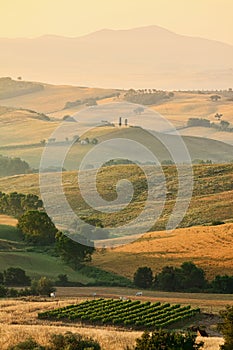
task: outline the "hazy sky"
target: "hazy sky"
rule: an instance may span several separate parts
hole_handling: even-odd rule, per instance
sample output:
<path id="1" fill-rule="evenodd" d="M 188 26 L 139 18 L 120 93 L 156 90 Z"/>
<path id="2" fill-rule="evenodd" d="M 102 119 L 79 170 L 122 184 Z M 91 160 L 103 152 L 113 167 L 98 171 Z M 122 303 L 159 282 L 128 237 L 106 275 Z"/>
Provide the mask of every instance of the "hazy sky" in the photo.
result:
<path id="1" fill-rule="evenodd" d="M 0 37 L 33 37 L 48 34 L 52 34 L 68 36 L 78 36 L 105 28 L 118 29 L 124 29 L 141 26 L 150 25 L 158 25 L 166 28 L 181 34 L 204 37 L 218 40 L 233 44 L 233 26 L 232 22 L 233 6 L 233 0 L 124 0 L 0 0 Z"/>

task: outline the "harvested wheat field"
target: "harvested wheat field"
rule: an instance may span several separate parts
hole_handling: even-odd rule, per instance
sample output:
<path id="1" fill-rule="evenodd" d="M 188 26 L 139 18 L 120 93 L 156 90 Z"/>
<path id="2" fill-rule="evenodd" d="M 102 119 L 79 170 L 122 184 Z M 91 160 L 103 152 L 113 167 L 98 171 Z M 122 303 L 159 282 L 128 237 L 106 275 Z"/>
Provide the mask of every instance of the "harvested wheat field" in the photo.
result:
<path id="1" fill-rule="evenodd" d="M 192 261 L 196 264 L 204 269 L 209 279 L 213 278 L 217 274 L 233 274 L 233 257 L 232 253 L 233 235 L 233 223 L 216 226 L 198 226 L 194 227 L 177 229 L 170 232 L 163 231 L 146 233 L 142 238 L 134 242 L 114 249 L 110 249 L 103 253 L 96 253 L 93 257 L 93 261 L 94 265 L 116 273 L 120 270 L 122 275 L 131 278 L 138 267 L 143 266 L 147 266 L 151 267 L 154 273 L 159 272 L 166 265 L 178 266 L 185 261 Z"/>
<path id="2" fill-rule="evenodd" d="M 44 345 L 48 344 L 49 336 L 54 333 L 64 333 L 68 331 L 79 333 L 88 337 L 92 337 L 100 343 L 103 350 L 124 350 L 128 344 L 128 346 L 132 346 L 137 338 L 142 334 L 142 332 L 118 330 L 112 327 L 99 328 L 97 327 L 84 327 L 79 324 L 64 324 L 61 322 L 55 322 L 38 320 L 37 317 L 38 312 L 52 309 L 68 305 L 83 300 L 81 299 L 68 298 L 59 300 L 39 299 L 35 298 L 34 301 L 31 299 L 17 299 L 0 300 L 0 349 L 5 350 L 10 346 L 24 340 L 29 337 L 32 337 L 40 343 Z M 204 350 L 217 350 L 219 346 L 223 342 L 222 338 L 215 337 L 213 338 L 197 338 L 205 342 Z"/>
<path id="3" fill-rule="evenodd" d="M 0 225 L 4 225 L 15 226 L 17 225 L 18 220 L 10 216 L 6 215 L 0 215 Z"/>

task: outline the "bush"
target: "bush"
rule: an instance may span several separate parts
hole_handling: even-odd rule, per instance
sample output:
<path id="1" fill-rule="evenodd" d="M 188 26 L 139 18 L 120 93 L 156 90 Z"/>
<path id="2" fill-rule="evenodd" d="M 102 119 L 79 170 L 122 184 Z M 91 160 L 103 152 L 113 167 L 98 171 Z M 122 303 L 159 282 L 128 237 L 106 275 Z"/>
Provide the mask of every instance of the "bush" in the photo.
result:
<path id="1" fill-rule="evenodd" d="M 202 347 L 204 343 L 196 343 L 196 335 L 189 333 L 185 334 L 169 332 L 164 331 L 160 330 L 161 331 L 156 331 L 151 334 L 148 332 L 144 332 L 140 339 L 136 339 L 136 346 L 133 350 L 152 350 L 150 349 L 162 350 L 166 349 L 167 350 L 196 350 Z"/>
<path id="2" fill-rule="evenodd" d="M 41 277 L 38 281 L 36 280 L 35 279 L 32 283 L 31 291 L 32 289 L 32 294 L 39 295 L 51 295 L 49 294 L 56 291 L 56 288 L 54 288 L 53 283 L 51 280 L 46 277 Z"/>
<path id="3" fill-rule="evenodd" d="M 223 345 L 219 348 L 222 350 L 232 350 L 233 348 L 233 306 L 227 306 L 226 309 L 220 312 L 220 317 L 222 318 L 222 322 L 218 325 L 218 329 L 222 332 L 224 339 L 224 345 Z"/>
<path id="4" fill-rule="evenodd" d="M 91 338 L 87 338 L 83 337 L 79 334 L 72 333 L 68 332 L 64 334 L 53 334 L 50 339 L 49 345 L 45 347 L 40 345 L 35 340 L 30 338 L 25 341 L 13 346 L 8 347 L 8 350 L 101 350 L 99 343 L 95 341 Z"/>
<path id="5" fill-rule="evenodd" d="M 8 347 L 8 350 L 46 350 L 46 348 L 40 345 L 32 339 L 30 338 L 26 340 L 26 341 L 18 343 L 17 345 L 12 346 Z"/>
<path id="6" fill-rule="evenodd" d="M 72 332 L 68 332 L 63 335 L 64 334 L 55 334 L 51 336 L 51 340 L 50 341 L 51 345 L 49 345 L 48 350 L 89 350 L 87 349 L 94 350 L 101 350 L 99 343 L 95 341 L 91 338 L 87 338 L 83 337 L 79 334 L 71 333 Z"/>

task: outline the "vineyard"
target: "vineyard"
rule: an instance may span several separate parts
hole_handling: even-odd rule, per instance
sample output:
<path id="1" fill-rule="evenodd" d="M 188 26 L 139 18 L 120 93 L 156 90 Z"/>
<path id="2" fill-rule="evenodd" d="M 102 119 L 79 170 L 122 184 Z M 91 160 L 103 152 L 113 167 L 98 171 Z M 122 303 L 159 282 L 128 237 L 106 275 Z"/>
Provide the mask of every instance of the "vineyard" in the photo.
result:
<path id="1" fill-rule="evenodd" d="M 153 303 L 127 300 L 125 301 L 120 299 L 116 300 L 110 299 L 96 299 L 92 300 L 88 300 L 79 304 L 70 305 L 65 307 L 37 314 L 39 319 L 63 320 L 76 321 L 96 325 L 96 324 L 120 326 L 138 329 L 149 328 L 154 329 L 165 328 L 178 322 L 191 318 L 200 313 L 200 309 L 193 309 L 189 306 L 182 306 L 178 304 L 172 305 L 168 303 L 162 304 L 159 302 Z"/>

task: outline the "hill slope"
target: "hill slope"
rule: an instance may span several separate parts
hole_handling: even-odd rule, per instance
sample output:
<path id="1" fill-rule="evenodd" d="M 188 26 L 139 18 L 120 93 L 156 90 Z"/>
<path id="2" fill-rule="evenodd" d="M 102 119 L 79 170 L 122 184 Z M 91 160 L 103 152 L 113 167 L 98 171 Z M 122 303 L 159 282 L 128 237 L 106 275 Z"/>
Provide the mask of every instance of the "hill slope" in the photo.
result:
<path id="1" fill-rule="evenodd" d="M 228 274 L 233 275 L 232 256 L 233 232 L 233 224 L 226 224 L 219 226 L 200 226 L 189 228 L 177 229 L 171 232 L 153 232 L 145 234 L 142 238 L 130 244 L 109 250 L 107 249 L 104 254 L 96 253 L 93 258 L 93 265 L 107 270 L 113 272 L 121 271 L 121 274 L 132 279 L 134 273 L 138 267 L 147 266 L 151 267 L 154 273 L 159 272 L 165 265 L 179 266 L 185 261 L 192 261 L 206 271 L 208 279 L 218 274 Z"/>
<path id="2" fill-rule="evenodd" d="M 144 174 L 137 166 L 131 165 L 121 165 L 102 168 L 99 172 L 97 179 L 97 188 L 102 197 L 107 201 L 113 201 L 116 197 L 115 185 L 121 179 L 127 179 L 134 185 L 134 197 L 132 202 L 119 212 L 105 214 L 89 207 L 82 197 L 78 185 L 76 172 L 65 172 L 63 175 L 63 187 L 70 204 L 75 211 L 81 216 L 100 219 L 105 226 L 113 226 L 128 222 L 137 216 L 144 207 L 144 203 L 147 197 L 147 184 Z M 233 218 L 233 164 L 217 165 L 194 166 L 194 187 L 192 199 L 187 212 L 181 224 L 184 227 L 209 223 L 215 220 L 227 220 L 231 221 Z M 154 225 L 154 229 L 159 230 L 164 229 L 166 223 L 173 209 L 175 203 L 177 192 L 177 175 L 176 168 L 172 166 L 168 166 L 163 168 L 166 179 L 167 193 L 165 206 L 161 216 Z M 39 183 L 37 174 L 14 176 L 0 179 L 0 191 L 11 192 L 17 191 L 23 193 L 32 193 L 39 194 Z M 48 191 L 55 196 L 57 192 L 56 183 L 54 180 L 55 174 L 51 173 L 48 179 L 51 184 Z M 86 191 L 88 192 L 90 186 L 88 183 L 89 179 L 87 176 Z M 64 222 L 64 216 L 61 218 L 55 213 L 56 218 Z M 154 216 L 153 205 L 147 210 L 152 210 L 151 215 Z M 122 201 L 127 203 L 127 199 L 123 197 Z"/>

